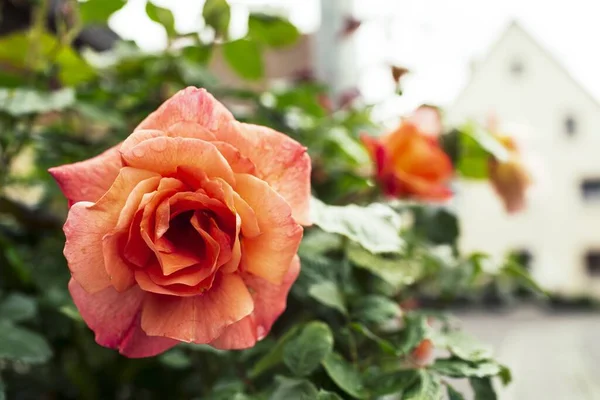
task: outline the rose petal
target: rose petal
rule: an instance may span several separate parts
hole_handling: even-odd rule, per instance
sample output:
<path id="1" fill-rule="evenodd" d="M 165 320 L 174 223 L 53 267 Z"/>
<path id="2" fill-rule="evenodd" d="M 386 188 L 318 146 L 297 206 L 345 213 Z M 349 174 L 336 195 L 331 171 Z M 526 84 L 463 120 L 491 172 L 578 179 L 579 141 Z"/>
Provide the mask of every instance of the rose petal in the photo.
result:
<path id="1" fill-rule="evenodd" d="M 242 279 L 237 274 L 220 274 L 209 291 L 199 296 L 180 298 L 182 297 L 154 295 L 148 296 L 144 303 L 142 315 L 142 328 L 148 335 L 169 337 L 178 340 L 203 344 L 209 343 L 221 334 L 226 327 L 242 319 L 253 311 L 253 300 Z"/>
<path id="2" fill-rule="evenodd" d="M 234 184 L 233 172 L 225 159 L 213 144 L 201 140 L 182 138 L 157 137 L 143 141 L 129 150 L 121 154 L 128 165 L 138 168 L 156 172 L 164 176 L 175 176 L 179 167 L 188 166 L 202 171 L 209 177 L 219 177 L 231 184 Z"/>
<path id="3" fill-rule="evenodd" d="M 294 216 L 298 222 L 306 225 L 310 224 L 309 208 L 310 192 L 310 159 L 306 153 L 306 149 L 289 137 L 273 130 L 253 125 L 235 123 L 233 116 L 224 106 L 205 90 L 189 87 L 179 92 L 143 121 L 136 129 L 159 129 L 165 131 L 175 124 L 187 121 L 196 123 L 206 128 L 216 136 L 217 140 L 230 144 L 255 165 L 259 177 L 270 183 L 288 202 L 292 207 Z"/>
<path id="4" fill-rule="evenodd" d="M 409 119 L 412 123 L 416 125 L 420 132 L 433 137 L 437 137 L 441 135 L 443 130 L 441 114 L 439 109 L 435 107 L 426 105 L 422 105 L 413 112 Z"/>
<path id="5" fill-rule="evenodd" d="M 250 288 L 254 302 L 254 311 L 248 316 L 238 322 L 227 327 L 223 333 L 210 344 L 218 349 L 242 349 L 254 346 L 257 340 L 261 340 L 267 335 L 276 319 L 282 314 L 286 307 L 287 296 L 290 289 L 299 274 L 300 268 L 299 258 L 296 256 L 292 261 L 283 281 L 281 285 L 274 285 L 265 280 L 250 274 L 244 274 L 242 277 L 248 288 Z"/>
<path id="6" fill-rule="evenodd" d="M 160 295 L 167 295 L 177 297 L 196 297 L 203 294 L 205 291 L 211 287 L 214 278 L 211 276 L 199 284 L 192 286 L 184 284 L 160 285 L 155 282 L 146 270 L 135 270 L 135 278 L 140 288 L 147 292 Z"/>
<path id="7" fill-rule="evenodd" d="M 297 222 L 304 225 L 311 225 L 309 208 L 310 198 L 310 181 L 311 167 L 310 158 L 306 152 L 306 148 L 286 135 L 266 127 L 248 124 L 235 123 L 230 129 L 224 129 L 216 133 L 218 140 L 229 143 L 239 150 L 241 154 L 249 158 L 256 167 L 256 175 L 267 182 L 288 202 L 292 209 L 293 215 Z"/>
<path id="8" fill-rule="evenodd" d="M 280 284 L 288 269 L 290 264 L 298 249 L 303 233 L 302 227 L 296 223 L 291 214 L 291 209 L 284 199 L 280 196 L 265 182 L 251 175 L 245 174 L 236 174 L 236 190 L 245 201 L 254 209 L 258 224 L 262 234 L 254 238 L 242 238 L 242 260 L 246 270 L 275 284 Z"/>
<path id="9" fill-rule="evenodd" d="M 121 156 L 116 146 L 93 158 L 84 161 L 53 168 L 48 170 L 60 187 L 63 193 L 69 202 L 69 206 L 80 201 L 87 201 L 94 202 L 107 192 L 116 178 L 122 166 Z"/>
<path id="10" fill-rule="evenodd" d="M 105 235 L 102 240 L 102 247 L 104 255 L 104 263 L 106 271 L 109 275 L 109 279 L 112 285 L 117 291 L 122 292 L 130 288 L 135 282 L 133 272 L 128 262 L 121 256 L 121 249 L 123 249 L 127 241 L 127 231 L 123 231 Z"/>
<path id="11" fill-rule="evenodd" d="M 87 202 L 75 203 L 69 212 L 64 228 L 66 239 L 64 253 L 73 277 L 90 293 L 96 292 L 105 288 L 110 285 L 110 279 L 105 267 L 102 239 L 106 234 L 111 232 L 116 225 L 121 211 L 125 204 L 128 196 L 139 182 L 157 176 L 150 172 L 126 167 L 122 169 L 109 190 L 94 204 Z"/>
<path id="12" fill-rule="evenodd" d="M 212 141 L 213 145 L 218 149 L 228 162 L 232 169 L 236 173 L 241 173 L 256 174 L 256 168 L 253 162 L 248 158 L 243 155 L 231 144 L 219 141 Z"/>
<path id="13" fill-rule="evenodd" d="M 103 346 L 116 349 L 122 354 L 129 357 L 150 357 L 161 353 L 176 345 L 177 341 L 169 338 L 148 336 L 142 330 L 140 325 L 141 315 L 141 309 L 144 293 L 137 287 L 133 287 L 127 291 L 120 293 L 110 287 L 94 294 L 88 293 L 72 278 L 69 283 L 69 290 L 82 317 L 87 324 L 95 333 L 96 342 Z"/>
<path id="14" fill-rule="evenodd" d="M 170 127 L 178 123 L 186 121 L 197 123 L 212 132 L 217 131 L 225 125 L 234 120 L 232 114 L 206 90 L 192 87 L 189 87 L 180 91 L 164 103 L 154 112 L 147 117 L 136 129 L 155 129 L 166 130 Z"/>

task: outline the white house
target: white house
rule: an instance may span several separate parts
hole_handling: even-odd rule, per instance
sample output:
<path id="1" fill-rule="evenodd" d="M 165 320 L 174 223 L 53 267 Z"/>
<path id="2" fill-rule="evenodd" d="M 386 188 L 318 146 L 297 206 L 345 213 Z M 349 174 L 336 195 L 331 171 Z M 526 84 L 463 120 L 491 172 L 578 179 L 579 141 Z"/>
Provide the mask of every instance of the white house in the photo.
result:
<path id="1" fill-rule="evenodd" d="M 454 124 L 472 118 L 483 122 L 492 113 L 503 123 L 519 126 L 511 130 L 524 145 L 527 157 L 538 159 L 537 169 L 534 173 L 535 184 L 529 195 L 528 209 L 516 215 L 507 215 L 489 184 L 468 182 L 461 182 L 457 203 L 461 224 L 461 247 L 467 251 L 485 251 L 497 259 L 512 251 L 529 254 L 529 267 L 535 279 L 548 289 L 567 296 L 590 294 L 600 297 L 600 104 L 546 51 L 518 23 L 512 23 L 482 61 L 474 67 L 470 81 L 448 111 L 448 121 Z"/>

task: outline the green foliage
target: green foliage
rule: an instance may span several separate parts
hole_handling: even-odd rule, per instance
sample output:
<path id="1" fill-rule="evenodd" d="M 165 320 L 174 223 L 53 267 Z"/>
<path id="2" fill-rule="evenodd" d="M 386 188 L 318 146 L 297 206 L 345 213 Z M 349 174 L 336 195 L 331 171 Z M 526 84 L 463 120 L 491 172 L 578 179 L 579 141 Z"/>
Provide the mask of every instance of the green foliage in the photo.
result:
<path id="1" fill-rule="evenodd" d="M 501 370 L 501 366 L 497 363 L 488 361 L 474 362 L 470 362 L 454 358 L 448 359 L 437 359 L 431 368 L 441 374 L 446 376 L 459 378 L 470 377 L 480 377 L 478 378 L 494 376 L 499 374 Z"/>
<path id="2" fill-rule="evenodd" d="M 401 221 L 398 215 L 390 208 L 382 204 L 375 203 L 366 207 L 362 207 L 352 204 L 345 206 L 333 206 L 327 205 L 313 197 L 311 204 L 312 219 L 314 224 L 327 232 L 340 234 L 357 243 L 372 253 L 390 253 L 402 251 L 403 242 L 399 235 Z"/>
<path id="3" fill-rule="evenodd" d="M 366 324 L 379 324 L 384 323 L 393 318 L 399 317 L 401 313 L 400 308 L 396 302 L 384 296 L 376 295 L 368 295 L 358 299 L 353 306 L 352 313 L 355 319 Z"/>
<path id="4" fill-rule="evenodd" d="M 338 353 L 332 352 L 321 362 L 328 375 L 335 384 L 346 393 L 355 398 L 359 399 L 366 398 L 365 389 L 362 383 L 362 380 L 356 368 L 349 363 Z"/>
<path id="5" fill-rule="evenodd" d="M 0 62 L 7 64 L 11 68 L 19 71 L 19 74 L 40 73 L 51 74 L 56 66 L 58 70 L 57 76 L 60 82 L 67 86 L 71 86 L 87 82 L 93 79 L 96 73 L 71 47 L 60 42 L 56 37 L 44 32 L 27 33 L 17 32 L 0 38 Z"/>
<path id="6" fill-rule="evenodd" d="M 474 122 L 469 122 L 462 127 L 459 132 L 459 160 L 457 169 L 461 176 L 470 179 L 488 179 L 488 163 L 491 156 L 503 162 L 508 158 L 508 151 L 491 133 Z"/>
<path id="7" fill-rule="evenodd" d="M 151 20 L 160 24 L 164 27 L 166 32 L 169 37 L 172 37 L 176 35 L 175 24 L 175 20 L 173 15 L 171 11 L 166 8 L 160 7 L 156 5 L 150 1 L 147 1 L 146 6 L 146 12 L 148 16 Z"/>
<path id="8" fill-rule="evenodd" d="M 88 0 L 82 3 L 79 3 L 79 9 L 80 17 L 83 23 L 105 23 L 111 15 L 123 7 L 127 1 L 124 0 Z"/>
<path id="9" fill-rule="evenodd" d="M 29 364 L 38 364 L 47 362 L 52 355 L 52 351 L 43 336 L 24 328 L 19 327 L 8 322 L 0 322 L 0 360 L 18 361 Z"/>
<path id="10" fill-rule="evenodd" d="M 489 378 L 470 378 L 469 380 L 475 396 L 473 400 L 496 400 L 497 396 L 495 391 Z"/>
<path id="11" fill-rule="evenodd" d="M 0 89 L 0 111 L 16 117 L 62 110 L 74 105 L 75 101 L 75 93 L 73 89 L 69 88 L 65 88 L 57 91 L 45 93 L 39 91 L 27 89 Z"/>
<path id="12" fill-rule="evenodd" d="M 421 369 L 418 374 L 418 380 L 409 388 L 403 393 L 403 399 L 408 400 L 441 400 L 443 393 L 439 377 Z"/>
<path id="13" fill-rule="evenodd" d="M 464 396 L 459 392 L 454 389 L 451 385 L 447 384 L 446 384 L 448 399 L 451 400 L 464 400 Z"/>
<path id="14" fill-rule="evenodd" d="M 250 80 L 257 80 L 262 78 L 264 74 L 264 68 L 260 46 L 255 42 L 248 39 L 239 39 L 223 44 L 223 54 L 230 67 L 239 75 L 243 78 Z"/>
<path id="15" fill-rule="evenodd" d="M 318 392 L 315 386 L 308 381 L 288 378 L 280 376 L 276 378 L 276 388 L 272 395 L 269 398 L 269 400 L 287 400 L 291 399 L 304 400 L 312 400 L 317 398 Z"/>
<path id="16" fill-rule="evenodd" d="M 311 285 L 308 292 L 310 296 L 322 304 L 340 311 L 342 314 L 346 314 L 347 310 L 343 296 L 340 290 L 335 283 L 328 281 L 324 281 L 322 282 Z"/>
<path id="17" fill-rule="evenodd" d="M 342 397 L 341 397 L 337 394 L 336 393 L 323 390 L 320 390 L 317 397 L 317 400 L 342 400 Z"/>
<path id="18" fill-rule="evenodd" d="M 207 26 L 210 26 L 215 32 L 215 37 L 227 37 L 227 35 L 230 19 L 230 6 L 226 0 L 206 0 L 203 9 L 202 15 Z"/>
<path id="19" fill-rule="evenodd" d="M 297 376 L 306 376 L 313 372 L 326 357 L 331 353 L 333 346 L 333 335 L 328 325 L 320 322 L 313 322 L 306 325 L 297 336 L 291 340 L 285 345 L 283 355 L 283 360 L 286 366 Z"/>
<path id="20" fill-rule="evenodd" d="M 298 29 L 288 21 L 279 17 L 262 14 L 250 14 L 248 26 L 249 31 L 248 33 L 249 37 L 259 42 L 272 47 L 278 48 L 292 45 L 296 42 L 300 35 Z"/>
<path id="21" fill-rule="evenodd" d="M 37 313 L 37 306 L 35 299 L 20 293 L 13 293 L 0 303 L 0 320 L 3 320 L 15 322 L 20 322 L 28 320 L 34 317 Z"/>

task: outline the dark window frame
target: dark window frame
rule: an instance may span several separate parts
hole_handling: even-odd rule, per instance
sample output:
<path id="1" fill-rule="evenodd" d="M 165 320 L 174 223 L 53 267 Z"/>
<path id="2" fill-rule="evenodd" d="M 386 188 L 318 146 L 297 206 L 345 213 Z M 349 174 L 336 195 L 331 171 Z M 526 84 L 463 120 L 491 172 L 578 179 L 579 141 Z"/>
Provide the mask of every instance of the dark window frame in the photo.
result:
<path id="1" fill-rule="evenodd" d="M 584 201 L 589 202 L 600 202 L 600 177 L 593 178 L 589 177 L 581 180 L 580 185 L 580 192 L 582 197 Z"/>
<path id="2" fill-rule="evenodd" d="M 533 252 L 528 248 L 526 247 L 514 248 L 510 253 L 514 260 L 526 270 L 529 272 L 531 272 L 533 262 L 535 258 Z"/>
<path id="3" fill-rule="evenodd" d="M 578 125 L 577 120 L 574 115 L 570 114 L 569 114 L 564 118 L 563 123 L 563 128 L 566 134 L 571 137 L 577 134 L 578 130 Z"/>
<path id="4" fill-rule="evenodd" d="M 584 255 L 584 260 L 586 272 L 589 277 L 597 278 L 596 277 L 600 278 L 600 248 L 591 248 L 587 249 Z"/>
<path id="5" fill-rule="evenodd" d="M 525 65 L 522 59 L 520 58 L 514 58 L 510 63 L 509 69 L 510 73 L 510 75 L 514 78 L 520 78 L 524 75 L 525 69 Z"/>

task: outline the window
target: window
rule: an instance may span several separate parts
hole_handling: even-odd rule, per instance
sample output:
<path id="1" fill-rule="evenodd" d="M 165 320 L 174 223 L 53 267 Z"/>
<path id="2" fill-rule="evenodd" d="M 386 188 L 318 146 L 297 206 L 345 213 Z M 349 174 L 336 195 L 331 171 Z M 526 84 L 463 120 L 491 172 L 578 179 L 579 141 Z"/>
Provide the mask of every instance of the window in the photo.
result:
<path id="1" fill-rule="evenodd" d="M 589 178 L 583 180 L 581 184 L 581 193 L 584 200 L 589 201 L 600 201 L 600 178 Z"/>
<path id="2" fill-rule="evenodd" d="M 595 277 L 600 277 L 600 250 L 591 250 L 586 253 L 585 257 L 586 267 L 588 275 Z"/>
<path id="3" fill-rule="evenodd" d="M 524 70 L 524 65 L 522 61 L 517 59 L 517 60 L 512 61 L 512 62 L 510 66 L 510 72 L 513 77 L 519 77 L 523 74 Z"/>
<path id="4" fill-rule="evenodd" d="M 565 131 L 569 136 L 573 136 L 576 133 L 577 129 L 577 124 L 575 118 L 572 116 L 567 116 L 564 121 L 564 127 Z"/>
<path id="5" fill-rule="evenodd" d="M 513 258 L 517 263 L 528 271 L 531 271 L 531 266 L 533 258 L 532 254 L 529 250 L 525 249 L 521 249 L 511 252 L 511 254 Z"/>

